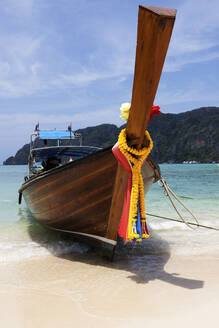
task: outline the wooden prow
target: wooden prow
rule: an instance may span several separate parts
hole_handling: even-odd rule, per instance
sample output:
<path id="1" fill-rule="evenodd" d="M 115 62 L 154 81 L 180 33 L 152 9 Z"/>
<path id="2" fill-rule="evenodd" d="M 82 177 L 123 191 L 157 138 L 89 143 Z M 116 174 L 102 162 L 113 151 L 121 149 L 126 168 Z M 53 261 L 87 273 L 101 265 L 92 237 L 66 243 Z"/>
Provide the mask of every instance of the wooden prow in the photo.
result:
<path id="1" fill-rule="evenodd" d="M 127 124 L 127 137 L 131 140 L 135 140 L 136 147 L 140 148 L 142 144 L 145 130 L 149 120 L 151 110 L 158 86 L 168 47 L 175 19 L 176 10 L 151 7 L 147 7 L 139 6 L 138 26 L 137 39 L 136 57 L 134 79 L 132 94 L 131 108 L 129 114 L 129 118 Z"/>
<path id="2" fill-rule="evenodd" d="M 134 140 L 136 148 L 140 148 L 143 142 L 145 130 L 147 126 L 160 78 L 168 47 L 175 19 L 176 10 L 153 7 L 147 7 L 139 6 L 139 8 L 137 42 L 135 68 L 131 105 L 127 127 L 127 136 L 128 140 Z M 125 193 L 128 179 L 128 173 L 118 162 L 118 166 L 111 206 L 107 233 L 106 237 L 110 239 L 116 240 L 118 227 L 121 218 Z"/>

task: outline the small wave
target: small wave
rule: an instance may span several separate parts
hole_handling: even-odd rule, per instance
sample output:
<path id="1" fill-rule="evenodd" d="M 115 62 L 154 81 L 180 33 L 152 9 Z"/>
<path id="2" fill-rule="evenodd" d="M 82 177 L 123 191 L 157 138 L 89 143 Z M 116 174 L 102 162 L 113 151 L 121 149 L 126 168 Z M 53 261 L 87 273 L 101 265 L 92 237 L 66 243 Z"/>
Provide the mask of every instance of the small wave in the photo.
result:
<path id="1" fill-rule="evenodd" d="M 150 222 L 150 226 L 152 230 L 156 231 L 156 230 L 158 231 L 174 229 L 179 230 L 184 230 L 189 228 L 184 224 L 175 222 L 171 222 L 167 221 L 169 222 Z"/>
<path id="2" fill-rule="evenodd" d="M 62 241 L 57 241 L 43 246 L 35 242 L 19 243 L 20 242 L 14 243 L 10 243 L 0 244 L 0 262 L 21 261 L 30 258 L 35 258 L 43 256 L 52 255 L 59 256 L 71 253 L 75 253 L 80 254 L 87 252 L 89 247 L 85 245 L 82 245 L 76 242 L 66 243 Z"/>

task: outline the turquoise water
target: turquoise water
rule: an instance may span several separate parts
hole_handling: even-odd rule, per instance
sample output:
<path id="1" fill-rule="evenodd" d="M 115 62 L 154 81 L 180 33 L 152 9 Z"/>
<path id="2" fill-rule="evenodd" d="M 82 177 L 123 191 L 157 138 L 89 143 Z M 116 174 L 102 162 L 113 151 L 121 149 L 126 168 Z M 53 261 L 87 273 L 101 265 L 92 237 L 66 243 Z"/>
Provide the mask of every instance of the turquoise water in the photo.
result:
<path id="1" fill-rule="evenodd" d="M 74 242 L 70 239 L 66 240 L 61 234 L 48 230 L 36 222 L 32 217 L 26 208 L 23 200 L 21 207 L 18 203 L 18 194 L 17 190 L 23 181 L 23 177 L 27 174 L 27 166 L 0 166 L 0 261 L 16 261 L 31 257 L 43 256 L 49 254 L 59 255 L 68 252 L 72 252 L 83 253 L 88 251 L 88 246 Z M 162 175 L 166 180 L 168 184 L 184 203 L 196 216 L 201 224 L 211 225 L 219 228 L 219 167 L 215 164 L 162 164 L 161 169 Z M 182 224 L 154 218 L 148 216 L 148 222 L 151 233 L 151 238 L 136 246 L 144 252 L 148 251 L 148 245 L 153 245 L 154 240 L 156 239 L 155 247 L 152 247 L 154 252 L 158 251 L 161 252 L 168 250 L 172 253 L 185 254 L 206 254 L 213 255 L 219 252 L 219 232 L 199 228 L 193 230 Z M 154 183 L 146 197 L 146 211 L 153 214 L 170 217 L 177 218 L 177 216 L 166 196 L 164 195 L 163 189 Z M 192 220 L 190 216 L 182 210 L 185 218 Z"/>
<path id="2" fill-rule="evenodd" d="M 200 224 L 219 228 L 219 167 L 215 164 L 165 164 L 161 166 L 161 172 L 170 187 L 180 199 L 192 212 L 197 218 Z M 200 228 L 192 229 L 181 223 L 166 221 L 159 219 L 154 219 L 150 218 L 150 226 L 160 237 L 168 241 L 169 245 L 173 252 L 185 254 L 201 254 L 203 253 L 214 254 L 219 252 L 219 231 L 214 231 Z M 154 184 L 147 196 L 148 203 L 147 212 L 172 218 L 178 218 L 176 213 L 167 197 L 163 194 L 163 189 L 158 186 L 158 184 Z M 179 206 L 180 211 L 188 221 L 194 222 L 191 216 Z"/>

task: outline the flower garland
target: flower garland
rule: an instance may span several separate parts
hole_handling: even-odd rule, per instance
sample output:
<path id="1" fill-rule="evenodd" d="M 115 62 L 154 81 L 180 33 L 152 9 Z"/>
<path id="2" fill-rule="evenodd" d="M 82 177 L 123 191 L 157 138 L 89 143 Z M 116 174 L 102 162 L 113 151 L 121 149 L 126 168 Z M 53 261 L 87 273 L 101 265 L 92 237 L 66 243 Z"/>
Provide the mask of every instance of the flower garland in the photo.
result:
<path id="1" fill-rule="evenodd" d="M 120 116 L 123 121 L 124 121 L 128 120 L 130 108 L 131 108 L 131 104 L 129 103 L 123 103 L 120 108 L 121 114 Z M 151 111 L 149 121 L 152 119 L 153 119 L 154 115 L 159 115 L 161 114 L 160 107 L 158 106 L 154 106 L 153 104 Z"/>
<path id="2" fill-rule="evenodd" d="M 127 236 L 129 240 L 135 239 L 140 240 L 143 238 L 148 238 L 149 236 L 147 232 L 146 223 L 145 211 L 144 188 L 143 179 L 141 173 L 141 168 L 144 161 L 148 156 L 153 146 L 153 142 L 148 131 L 145 131 L 145 136 L 149 141 L 149 147 L 144 147 L 139 150 L 136 149 L 127 145 L 126 130 L 127 129 L 123 129 L 120 133 L 118 141 L 118 145 L 120 150 L 126 158 L 130 165 L 132 172 L 132 181 L 131 198 L 129 215 Z M 140 210 L 141 228 L 141 237 L 137 230 L 137 226 L 138 210 Z M 139 209 L 137 208 L 139 204 Z"/>

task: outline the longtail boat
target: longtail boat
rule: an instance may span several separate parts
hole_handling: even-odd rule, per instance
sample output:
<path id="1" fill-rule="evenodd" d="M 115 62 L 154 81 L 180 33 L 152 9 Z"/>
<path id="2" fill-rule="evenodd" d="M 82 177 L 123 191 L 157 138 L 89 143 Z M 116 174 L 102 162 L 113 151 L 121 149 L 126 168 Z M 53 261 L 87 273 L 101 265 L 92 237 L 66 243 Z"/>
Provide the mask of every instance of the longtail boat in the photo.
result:
<path id="1" fill-rule="evenodd" d="M 139 6 L 136 57 L 132 98 L 126 128 L 120 138 L 119 144 L 113 148 L 98 149 L 93 147 L 66 145 L 47 146 L 31 149 L 29 164 L 31 174 L 27 177 L 19 190 L 19 201 L 23 195 L 28 208 L 36 219 L 44 225 L 50 228 L 70 233 L 83 239 L 96 242 L 104 255 L 111 256 L 117 242 L 118 234 L 126 240 L 140 240 L 148 237 L 144 205 L 144 199 L 142 195 L 153 181 L 159 178 L 158 167 L 147 157 L 152 145 L 152 141 L 146 131 L 167 51 L 175 19 L 176 10 L 151 7 Z M 39 169 L 35 162 L 36 152 L 49 156 L 49 162 L 44 161 L 43 169 Z M 72 160 L 65 162 L 57 161 L 57 156 L 53 156 L 59 154 L 64 154 L 66 159 L 70 155 Z M 36 136 L 44 140 L 49 138 L 45 131 L 37 131 Z M 56 139 L 63 139 L 58 135 L 56 130 Z M 70 128 L 70 140 L 72 137 L 72 133 Z M 143 191 L 143 179 L 145 187 Z M 122 146 L 126 145 L 126 149 Z"/>

